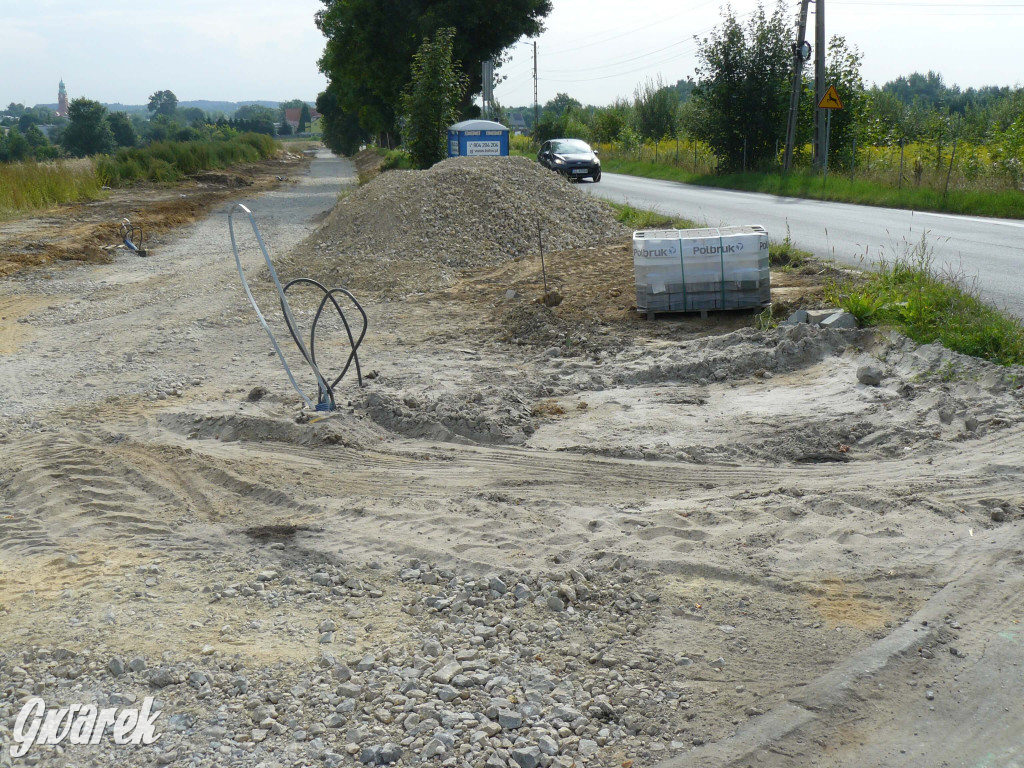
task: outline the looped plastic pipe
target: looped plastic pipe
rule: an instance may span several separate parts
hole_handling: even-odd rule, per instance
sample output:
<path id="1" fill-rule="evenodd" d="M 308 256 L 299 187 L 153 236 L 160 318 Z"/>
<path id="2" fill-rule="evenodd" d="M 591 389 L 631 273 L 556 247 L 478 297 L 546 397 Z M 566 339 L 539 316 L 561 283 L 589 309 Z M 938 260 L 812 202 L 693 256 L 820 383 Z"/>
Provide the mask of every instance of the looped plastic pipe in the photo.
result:
<path id="1" fill-rule="evenodd" d="M 298 385 L 277 341 L 257 303 L 251 291 L 242 266 L 236 239 L 233 218 L 236 211 L 240 210 L 247 216 L 277 291 L 286 322 L 301 353 L 315 374 L 320 392 L 319 402 L 325 402 L 325 395 L 333 405 L 332 389 L 328 386 L 303 342 L 294 332 L 296 325 L 283 289 L 263 239 L 251 211 L 244 204 L 238 203 L 232 207 L 228 217 L 230 237 L 237 268 L 244 290 L 272 344 L 282 364 L 293 387 L 311 411 L 318 408 Z"/>
<path id="2" fill-rule="evenodd" d="M 316 361 L 316 331 L 322 314 L 328 302 L 332 303 L 344 326 L 349 342 L 351 350 L 341 373 L 327 385 L 326 393 L 332 411 L 335 405 L 334 398 L 334 390 L 354 363 L 359 385 L 363 385 L 358 354 L 358 349 L 367 331 L 367 316 L 360 304 L 350 292 L 343 288 L 329 289 L 317 281 L 309 278 L 296 278 L 285 285 L 282 291 L 286 294 L 294 285 L 309 285 L 319 289 L 324 295 L 314 316 L 310 330 L 309 361 L 312 367 L 319 373 L 319 365 Z M 353 334 L 352 329 L 335 295 L 342 295 L 348 298 L 361 316 L 362 326 L 357 339 Z M 297 344 L 302 348 L 297 328 L 287 321 L 287 314 L 286 320 L 290 334 Z M 318 411 L 325 400 L 322 390 Z"/>

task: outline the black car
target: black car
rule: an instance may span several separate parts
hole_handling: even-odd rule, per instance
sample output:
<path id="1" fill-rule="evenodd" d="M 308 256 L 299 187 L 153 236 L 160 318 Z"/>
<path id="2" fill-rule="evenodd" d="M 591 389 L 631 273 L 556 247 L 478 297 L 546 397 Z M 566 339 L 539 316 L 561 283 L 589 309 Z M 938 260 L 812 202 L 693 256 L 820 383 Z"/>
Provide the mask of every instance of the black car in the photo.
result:
<path id="1" fill-rule="evenodd" d="M 571 180 L 578 180 L 589 176 L 595 183 L 601 180 L 601 164 L 596 152 L 586 143 L 577 139 L 553 139 L 543 143 L 538 153 L 538 161 L 546 167 L 562 174 Z"/>

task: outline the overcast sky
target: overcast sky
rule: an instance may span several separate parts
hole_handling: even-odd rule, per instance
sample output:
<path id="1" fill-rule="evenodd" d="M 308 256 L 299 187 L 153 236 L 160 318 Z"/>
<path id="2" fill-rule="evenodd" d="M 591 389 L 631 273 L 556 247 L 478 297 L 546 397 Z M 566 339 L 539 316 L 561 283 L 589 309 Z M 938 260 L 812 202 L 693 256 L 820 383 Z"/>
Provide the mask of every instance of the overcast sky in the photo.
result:
<path id="1" fill-rule="evenodd" d="M 0 107 L 13 101 L 30 105 L 55 102 L 58 82 L 63 77 L 72 98 L 83 96 L 107 103 L 144 104 L 156 90 L 170 89 L 182 100 L 313 99 L 326 83 L 316 66 L 324 41 L 312 20 L 321 0 L 90 0 L 0 0 Z M 538 42 L 539 98 L 541 104 L 563 91 L 585 103 L 604 104 L 631 94 L 639 81 L 660 75 L 668 84 L 693 75 L 696 62 L 693 35 L 703 36 L 720 21 L 721 0 L 554 0 L 554 9 Z M 864 53 L 862 73 L 867 81 L 880 83 L 914 71 L 938 70 L 947 82 L 967 86 L 1024 84 L 1024 0 L 932 0 L 827 0 L 827 34 L 843 34 Z M 514 48 L 512 60 L 499 71 L 509 78 L 496 89 L 496 99 L 505 106 L 523 106 L 533 102 L 532 45 L 526 40 Z M 742 16 L 757 6 L 756 0 L 734 0 L 733 7 Z M 813 3 L 808 36 L 813 42 Z M 794 17 L 799 2 L 790 2 Z"/>

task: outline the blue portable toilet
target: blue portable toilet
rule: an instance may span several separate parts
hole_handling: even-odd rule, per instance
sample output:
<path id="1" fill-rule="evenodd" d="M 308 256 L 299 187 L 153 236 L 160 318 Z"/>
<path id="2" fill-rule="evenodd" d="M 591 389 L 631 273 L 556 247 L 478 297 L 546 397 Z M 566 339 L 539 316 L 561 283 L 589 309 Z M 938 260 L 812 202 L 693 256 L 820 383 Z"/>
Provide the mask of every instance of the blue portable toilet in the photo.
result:
<path id="1" fill-rule="evenodd" d="M 448 128 L 448 157 L 469 156 L 509 156 L 509 128 L 491 120 L 465 120 Z"/>

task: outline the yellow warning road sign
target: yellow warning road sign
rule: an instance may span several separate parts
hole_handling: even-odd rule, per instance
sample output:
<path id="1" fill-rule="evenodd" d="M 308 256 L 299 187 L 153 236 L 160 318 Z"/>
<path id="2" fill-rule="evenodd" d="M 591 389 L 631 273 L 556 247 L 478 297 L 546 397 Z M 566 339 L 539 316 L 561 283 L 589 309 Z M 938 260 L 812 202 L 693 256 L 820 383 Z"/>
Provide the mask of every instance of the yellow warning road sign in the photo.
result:
<path id="1" fill-rule="evenodd" d="M 839 109 L 843 109 L 843 104 L 834 85 L 831 84 L 818 104 L 818 108 L 832 110 Z"/>

